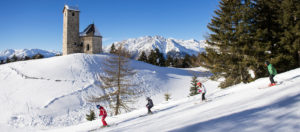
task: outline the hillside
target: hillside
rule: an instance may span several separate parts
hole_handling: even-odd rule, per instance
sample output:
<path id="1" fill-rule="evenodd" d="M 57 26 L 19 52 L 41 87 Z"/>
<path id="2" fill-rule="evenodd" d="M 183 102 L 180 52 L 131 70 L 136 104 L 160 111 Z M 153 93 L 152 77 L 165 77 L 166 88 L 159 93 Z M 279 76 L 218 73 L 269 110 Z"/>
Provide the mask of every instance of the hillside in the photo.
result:
<path id="1" fill-rule="evenodd" d="M 96 110 L 94 103 L 86 102 L 85 98 L 91 93 L 101 93 L 102 91 L 98 89 L 99 81 L 96 75 L 102 73 L 102 62 L 110 55 L 104 54 L 97 55 L 79 54 L 53 57 L 43 59 L 18 62 L 0 65 L 0 102 L 2 106 L 0 109 L 0 131 L 53 131 L 57 132 L 74 131 L 175 131 L 196 131 L 215 132 L 232 131 L 236 132 L 247 131 L 269 131 L 276 132 L 289 131 L 293 132 L 299 130 L 300 126 L 300 116 L 299 112 L 300 102 L 300 68 L 279 74 L 274 79 L 279 81 L 280 85 L 268 88 L 267 86 L 269 82 L 268 78 L 262 78 L 248 84 L 241 84 L 233 86 L 223 90 L 217 88 L 218 82 L 208 80 L 204 84 L 207 89 L 208 102 L 200 102 L 201 96 L 188 97 L 190 86 L 191 75 L 189 71 L 193 70 L 200 71 L 200 81 L 207 80 L 207 75 L 202 68 L 181 69 L 158 67 L 141 62 L 132 60 L 129 64 L 139 73 L 132 77 L 132 81 L 142 84 L 137 89 L 144 91 L 143 95 L 136 99 L 135 103 L 130 105 L 135 109 L 131 112 L 115 116 L 108 115 L 107 122 L 112 125 L 109 128 L 99 129 L 101 125 L 100 119 L 90 122 L 85 120 L 85 115 L 91 109 Z M 154 114 L 149 116 L 145 116 L 147 110 L 145 107 L 147 95 L 151 97 L 155 105 L 153 109 Z M 164 99 L 164 93 L 171 93 L 171 100 L 167 102 Z"/>
<path id="2" fill-rule="evenodd" d="M 114 43 L 117 48 L 120 44 L 123 44 L 124 49 L 125 48 L 136 58 L 140 55 L 142 51 L 145 51 L 147 55 L 149 55 L 151 50 L 153 50 L 157 47 L 165 56 L 168 54 L 179 56 L 183 56 L 186 54 L 193 55 L 197 55 L 197 54 L 205 51 L 205 47 L 206 45 L 205 40 L 199 41 L 193 39 L 189 40 L 181 40 L 170 38 L 165 38 L 161 36 L 144 36 L 146 37 L 134 38 L 130 39 L 119 42 Z M 111 47 L 111 45 L 104 47 L 104 51 L 109 52 Z"/>
<path id="3" fill-rule="evenodd" d="M 3 107 L 0 108 L 0 129 L 10 129 L 17 128 L 23 130 L 31 128 L 36 129 L 54 128 L 59 127 L 73 125 L 77 124 L 81 122 L 85 122 L 85 115 L 90 109 L 94 109 L 95 104 L 87 102 L 85 99 L 91 93 L 103 93 L 98 87 L 100 82 L 97 75 L 102 73 L 103 61 L 110 55 L 102 54 L 98 55 L 78 54 L 73 54 L 66 56 L 60 56 L 36 60 L 23 61 L 0 65 L 0 102 Z M 144 107 L 146 96 L 151 96 L 156 103 L 163 102 L 164 98 L 163 94 L 169 92 L 174 100 L 180 99 L 188 96 L 189 92 L 190 81 L 191 75 L 187 69 L 180 69 L 159 67 L 133 60 L 129 64 L 139 73 L 132 77 L 132 81 L 140 84 L 138 89 L 145 92 L 138 98 L 136 103 L 130 106 L 136 109 Z M 215 82 L 210 81 L 206 82 L 212 86 L 219 85 Z"/>
<path id="4" fill-rule="evenodd" d="M 208 102 L 200 102 L 201 96 L 187 97 L 176 100 L 175 99 L 168 102 L 157 102 L 153 109 L 155 111 L 153 115 L 144 116 L 147 112 L 146 108 L 141 108 L 138 110 L 125 114 L 107 118 L 107 122 L 112 125 L 107 128 L 100 128 L 101 124 L 101 120 L 100 119 L 90 122 L 86 122 L 78 125 L 62 128 L 46 130 L 52 132 L 77 131 L 75 132 L 93 131 L 126 132 L 141 132 L 165 131 L 176 132 L 260 132 L 298 132 L 300 129 L 300 115 L 299 111 L 300 105 L 300 68 L 276 75 L 275 79 L 281 83 L 279 85 L 271 87 L 266 87 L 269 82 L 268 78 L 262 78 L 248 84 L 241 84 L 230 87 L 224 90 L 218 89 L 208 91 Z M 206 86 L 211 87 L 207 83 Z"/>

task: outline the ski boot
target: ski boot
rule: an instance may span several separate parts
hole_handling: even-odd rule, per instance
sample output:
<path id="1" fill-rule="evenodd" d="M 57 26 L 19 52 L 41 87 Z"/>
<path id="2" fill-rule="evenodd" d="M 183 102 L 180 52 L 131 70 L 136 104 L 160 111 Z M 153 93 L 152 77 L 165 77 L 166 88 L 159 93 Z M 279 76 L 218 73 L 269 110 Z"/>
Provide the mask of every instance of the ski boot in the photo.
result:
<path id="1" fill-rule="evenodd" d="M 272 83 L 272 86 L 275 86 L 276 84 L 277 83 Z"/>

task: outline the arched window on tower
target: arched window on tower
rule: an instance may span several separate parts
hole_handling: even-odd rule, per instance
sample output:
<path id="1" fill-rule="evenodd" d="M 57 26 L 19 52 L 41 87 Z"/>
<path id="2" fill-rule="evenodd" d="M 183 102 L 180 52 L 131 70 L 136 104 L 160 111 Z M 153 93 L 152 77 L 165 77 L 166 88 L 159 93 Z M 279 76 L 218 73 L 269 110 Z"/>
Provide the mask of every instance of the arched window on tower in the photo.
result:
<path id="1" fill-rule="evenodd" d="M 74 12 L 72 12 L 72 16 L 74 16 Z"/>
<path id="2" fill-rule="evenodd" d="M 88 52 L 90 49 L 90 47 L 88 43 L 86 49 Z"/>

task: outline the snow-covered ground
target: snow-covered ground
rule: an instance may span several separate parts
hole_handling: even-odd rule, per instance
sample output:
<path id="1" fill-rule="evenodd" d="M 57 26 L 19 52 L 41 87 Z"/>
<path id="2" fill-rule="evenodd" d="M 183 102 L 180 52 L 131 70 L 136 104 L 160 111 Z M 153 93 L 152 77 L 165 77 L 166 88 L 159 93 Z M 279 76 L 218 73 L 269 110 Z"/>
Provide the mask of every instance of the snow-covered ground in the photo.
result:
<path id="1" fill-rule="evenodd" d="M 196 131 L 203 132 L 283 132 L 299 132 L 300 128 L 300 68 L 277 75 L 275 79 L 282 84 L 272 87 L 268 87 L 266 86 L 269 82 L 268 78 L 262 78 L 248 84 L 241 84 L 230 87 L 224 90 L 218 89 L 212 90 L 210 84 L 205 85 L 210 88 L 208 89 L 207 102 L 201 102 L 201 97 L 199 96 L 188 97 L 176 100 L 172 100 L 167 102 L 157 102 L 153 110 L 156 112 L 152 115 L 144 116 L 147 110 L 144 108 L 125 114 L 117 116 L 109 117 L 107 119 L 108 124 L 111 124 L 111 127 L 105 128 L 99 128 L 101 125 L 101 120 L 97 120 L 90 122 L 86 122 L 78 125 L 62 128 L 47 130 L 56 132 L 63 131 L 101 131 L 120 132 L 118 131 L 139 132 L 167 131 L 176 132 L 192 132 Z"/>
<path id="2" fill-rule="evenodd" d="M 4 107 L 0 107 L 0 129 L 7 127 L 25 129 L 44 129 L 67 126 L 77 124 L 81 122 L 85 122 L 85 116 L 91 108 L 93 110 L 96 104 L 85 101 L 88 95 L 96 92 L 102 94 L 98 87 L 99 81 L 98 74 L 102 74 L 103 62 L 108 55 L 104 54 L 98 55 L 76 54 L 65 56 L 60 56 L 36 60 L 23 61 L 0 65 L 0 103 Z M 189 95 L 189 86 L 191 74 L 188 70 L 182 69 L 158 67 L 142 62 L 131 60 L 131 66 L 139 72 L 132 77 L 132 81 L 141 85 L 136 89 L 144 91 L 142 96 L 138 98 L 131 108 L 137 109 L 144 106 L 146 96 L 151 96 L 155 102 L 160 102 L 164 100 L 163 94 L 167 92 L 171 94 L 173 99 L 180 99 Z M 217 85 L 214 81 L 212 84 Z M 206 77 L 206 74 L 201 75 Z"/>
<path id="3" fill-rule="evenodd" d="M 262 78 L 248 84 L 241 84 L 233 86 L 223 90 L 217 88 L 218 82 L 207 80 L 207 74 L 203 68 L 181 69 L 159 67 L 136 61 L 131 61 L 131 66 L 139 72 L 134 76 L 132 80 L 141 84 L 139 88 L 144 90 L 144 95 L 137 99 L 137 102 L 132 106 L 136 109 L 131 112 L 115 116 L 108 116 L 106 120 L 111 126 L 107 128 L 99 129 L 102 124 L 100 118 L 91 122 L 85 120 L 85 114 L 88 114 L 89 109 L 94 109 L 96 112 L 95 104 L 86 102 L 85 97 L 92 92 L 97 92 L 97 84 L 101 83 L 97 80 L 97 73 L 101 74 L 102 67 L 102 63 L 108 55 L 97 55 L 73 54 L 73 55 L 54 57 L 45 59 L 11 63 L 10 64 L 0 65 L 0 102 L 2 106 L 0 109 L 0 131 L 51 131 L 55 132 L 78 131 L 130 131 L 128 132 L 137 131 L 190 131 L 220 132 L 229 131 L 239 132 L 248 131 L 261 131 L 296 132 L 300 130 L 300 68 L 279 74 L 274 78 L 281 84 L 276 86 L 268 88 L 267 86 L 269 82 L 268 78 Z M 200 71 L 204 71 L 198 73 L 202 76 L 198 79 L 206 82 L 204 84 L 207 89 L 207 102 L 201 102 L 201 96 L 188 97 L 190 87 L 191 75 L 190 71 Z M 144 116 L 148 110 L 145 107 L 146 102 L 145 97 L 150 95 L 155 105 L 153 109 L 154 115 Z M 170 93 L 172 98 L 169 102 L 164 100 L 164 95 L 166 92 Z"/>

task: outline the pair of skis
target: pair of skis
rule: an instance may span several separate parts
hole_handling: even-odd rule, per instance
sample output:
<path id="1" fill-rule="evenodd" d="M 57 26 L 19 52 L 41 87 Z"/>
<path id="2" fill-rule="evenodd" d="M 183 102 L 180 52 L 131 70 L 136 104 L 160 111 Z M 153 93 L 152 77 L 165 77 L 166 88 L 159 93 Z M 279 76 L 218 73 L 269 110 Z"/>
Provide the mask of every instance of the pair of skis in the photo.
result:
<path id="1" fill-rule="evenodd" d="M 89 130 L 88 132 L 95 132 L 101 129 L 110 128 L 108 127 L 119 125 L 116 123 L 115 123 L 105 126 L 98 127 L 94 129 Z"/>
<path id="2" fill-rule="evenodd" d="M 273 85 L 269 86 L 271 85 L 259 87 L 258 89 L 264 89 L 277 86 L 282 84 L 284 82 L 282 81 L 278 82 L 276 82 L 276 85 Z"/>

